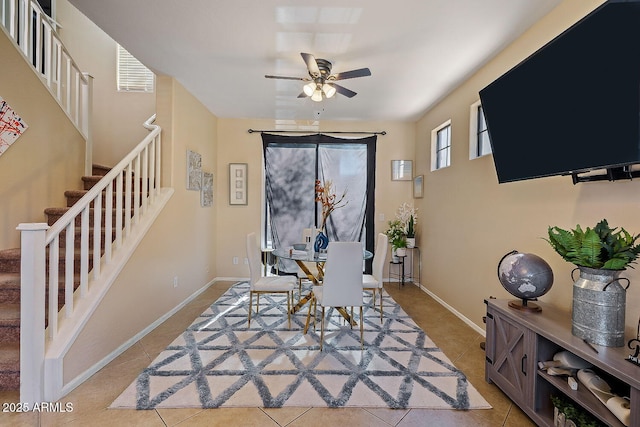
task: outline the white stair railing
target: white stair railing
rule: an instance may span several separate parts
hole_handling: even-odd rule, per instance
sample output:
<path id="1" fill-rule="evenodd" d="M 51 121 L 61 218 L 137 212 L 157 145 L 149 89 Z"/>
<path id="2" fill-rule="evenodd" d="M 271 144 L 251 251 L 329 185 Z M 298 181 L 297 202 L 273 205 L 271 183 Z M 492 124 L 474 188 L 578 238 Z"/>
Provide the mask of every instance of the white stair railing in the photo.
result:
<path id="1" fill-rule="evenodd" d="M 0 26 L 17 47 L 38 74 L 45 85 L 69 118 L 86 140 L 85 161 L 85 174 L 90 175 L 92 164 L 92 141 L 91 122 L 93 89 L 92 79 L 89 75 L 82 73 L 62 42 L 50 17 L 45 14 L 36 0 L 0 0 Z"/>
<path id="2" fill-rule="evenodd" d="M 21 360 L 20 401 L 31 404 L 44 401 L 54 401 L 60 397 L 62 386 L 62 359 L 119 272 L 118 265 L 127 261 L 120 253 L 132 249 L 129 240 L 140 238 L 138 228 L 143 221 L 147 229 L 157 214 L 158 207 L 167 201 L 160 187 L 161 167 L 161 128 L 152 124 L 154 116 L 144 124 L 151 132 L 142 142 L 96 184 L 58 220 L 50 228 L 45 224 L 20 224 L 21 244 Z M 59 311 L 60 286 L 64 291 L 64 307 Z M 45 333 L 45 304 L 48 311 L 48 326 Z M 50 296 L 45 303 L 45 288 Z M 80 252 L 74 242 L 79 239 Z"/>

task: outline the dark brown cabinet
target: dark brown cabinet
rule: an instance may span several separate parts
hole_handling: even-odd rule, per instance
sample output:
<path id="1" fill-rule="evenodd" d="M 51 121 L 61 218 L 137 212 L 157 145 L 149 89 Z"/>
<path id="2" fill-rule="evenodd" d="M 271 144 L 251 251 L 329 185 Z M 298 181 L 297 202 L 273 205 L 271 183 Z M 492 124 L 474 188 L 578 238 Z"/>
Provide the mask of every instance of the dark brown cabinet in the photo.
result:
<path id="1" fill-rule="evenodd" d="M 598 354 L 579 338 L 571 335 L 571 314 L 546 304 L 537 302 L 543 309 L 538 314 L 508 308 L 508 300 L 485 300 L 487 305 L 486 328 L 486 352 L 485 375 L 486 381 L 495 384 L 537 424 L 543 426 L 553 426 L 553 406 L 550 399 L 552 395 L 563 395 L 607 425 L 618 427 L 624 426 L 587 388 L 580 384 L 577 390 L 571 390 L 565 378 L 550 376 L 544 371 L 538 369 L 538 362 L 551 360 L 558 351 L 567 350 L 586 360 L 618 387 L 623 389 L 630 398 L 631 414 L 630 426 L 640 426 L 640 367 L 625 361 L 630 351 L 625 347 L 612 347 L 596 346 Z"/>

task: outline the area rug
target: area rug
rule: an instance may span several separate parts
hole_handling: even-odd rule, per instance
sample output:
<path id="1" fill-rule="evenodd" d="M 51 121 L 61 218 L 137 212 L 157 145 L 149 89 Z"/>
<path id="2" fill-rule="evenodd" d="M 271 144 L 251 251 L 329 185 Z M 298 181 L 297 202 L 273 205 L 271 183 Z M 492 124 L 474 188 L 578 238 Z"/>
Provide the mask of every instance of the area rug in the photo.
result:
<path id="1" fill-rule="evenodd" d="M 323 352 L 319 350 L 320 326 L 303 334 L 308 305 L 291 317 L 291 329 L 287 322 L 285 296 L 261 295 L 259 312 L 252 315 L 251 328 L 247 327 L 248 299 L 248 283 L 242 282 L 233 286 L 203 313 L 153 361 L 123 393 L 112 403 L 111 408 L 151 409 L 155 408 L 280 407 L 376 407 L 397 408 L 470 409 L 491 408 L 485 400 L 441 351 L 388 294 L 384 293 L 384 323 L 380 322 L 379 302 L 373 308 L 370 295 L 365 297 L 365 319 L 364 350 L 360 346 L 359 327 L 350 328 L 336 310 L 328 309 Z"/>

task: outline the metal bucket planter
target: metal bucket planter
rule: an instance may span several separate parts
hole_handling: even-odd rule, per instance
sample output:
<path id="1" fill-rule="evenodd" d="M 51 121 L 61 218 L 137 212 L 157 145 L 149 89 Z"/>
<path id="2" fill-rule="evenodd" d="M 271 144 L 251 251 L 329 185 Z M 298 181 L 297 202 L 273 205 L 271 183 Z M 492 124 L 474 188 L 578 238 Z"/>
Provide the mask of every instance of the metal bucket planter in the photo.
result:
<path id="1" fill-rule="evenodd" d="M 619 277 L 621 270 L 608 270 L 578 267 L 580 274 L 579 278 L 575 280 L 573 288 L 572 331 L 573 335 L 595 344 L 612 347 L 624 346 L 625 313 L 626 307 L 626 290 L 629 285 L 629 279 Z M 623 287 L 619 281 L 627 281 L 627 286 Z"/>

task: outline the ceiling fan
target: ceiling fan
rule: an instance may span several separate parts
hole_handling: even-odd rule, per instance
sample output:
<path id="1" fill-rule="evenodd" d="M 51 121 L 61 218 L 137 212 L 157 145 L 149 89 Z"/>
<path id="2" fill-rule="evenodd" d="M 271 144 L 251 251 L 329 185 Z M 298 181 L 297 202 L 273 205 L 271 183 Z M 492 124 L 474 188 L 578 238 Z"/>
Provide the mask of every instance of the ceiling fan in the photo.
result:
<path id="1" fill-rule="evenodd" d="M 292 80 L 300 80 L 310 83 L 303 85 L 303 92 L 298 95 L 299 98 L 311 97 L 312 100 L 318 102 L 322 101 L 323 97 L 330 98 L 338 93 L 349 98 L 354 97 L 357 93 L 335 83 L 335 81 L 367 76 L 371 75 L 369 68 L 363 68 L 335 74 L 331 74 L 332 63 L 326 59 L 316 58 L 311 54 L 307 53 L 300 53 L 307 66 L 309 77 L 291 77 L 283 76 L 265 75 L 265 78 Z"/>

